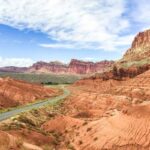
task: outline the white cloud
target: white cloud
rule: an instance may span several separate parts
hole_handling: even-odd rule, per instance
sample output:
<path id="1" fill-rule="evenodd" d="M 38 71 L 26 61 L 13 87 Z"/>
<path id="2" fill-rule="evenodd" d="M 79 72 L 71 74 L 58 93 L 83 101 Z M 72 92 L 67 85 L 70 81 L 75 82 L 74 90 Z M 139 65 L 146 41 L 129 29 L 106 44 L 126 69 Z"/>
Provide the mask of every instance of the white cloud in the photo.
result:
<path id="1" fill-rule="evenodd" d="M 9 66 L 23 67 L 27 67 L 32 65 L 34 62 L 32 59 L 26 58 L 4 58 L 0 57 L 0 67 Z"/>
<path id="2" fill-rule="evenodd" d="M 129 47 L 135 36 L 136 35 L 125 35 L 127 36 L 120 37 L 116 40 L 115 38 L 109 41 L 109 40 L 102 43 L 96 42 L 86 42 L 88 43 L 81 42 L 68 44 L 64 44 L 60 42 L 60 43 L 45 44 L 43 43 L 38 45 L 45 48 L 62 49 L 60 48 L 69 49 L 85 49 L 100 50 L 100 49 L 110 51 L 116 51 L 121 49 L 116 49 L 116 46 L 121 47 L 125 47 L 125 48 Z"/>
<path id="3" fill-rule="evenodd" d="M 39 44 L 39 46 L 46 48 L 65 48 L 70 49 L 74 48 L 74 46 L 70 44 Z"/>
<path id="4" fill-rule="evenodd" d="M 130 23 L 127 18 L 122 17 L 126 10 L 126 4 L 124 0 L 35 0 L 0 0 L 0 23 L 12 26 L 21 29 L 29 28 L 35 30 L 39 30 L 47 34 L 53 39 L 57 41 L 57 45 L 48 44 L 42 44 L 39 46 L 57 48 L 59 47 L 70 48 L 72 47 L 71 43 L 74 43 L 73 46 L 80 46 L 84 48 L 91 48 L 95 49 L 104 48 L 104 50 L 116 50 L 119 45 L 123 41 L 117 42 L 120 38 L 120 33 L 130 27 Z M 63 46 L 61 43 L 69 43 Z M 124 37 L 125 39 L 127 41 L 127 37 Z M 128 45 L 130 42 L 124 44 Z"/>
<path id="5" fill-rule="evenodd" d="M 40 46 L 48 48 L 69 48 L 67 49 L 76 48 L 91 49 L 118 50 L 120 46 L 130 46 L 132 37 L 136 35 L 137 29 L 134 33 L 135 27 L 139 23 L 141 25 L 139 31 L 146 28 L 149 28 L 150 24 L 150 2 L 147 0 L 83 0 L 21 0 L 0 0 L 0 23 L 15 27 L 15 28 L 22 29 L 28 28 L 34 30 L 38 30 L 42 32 L 47 34 L 51 39 L 56 40 L 56 43 L 44 44 L 46 43 L 39 44 Z M 133 21 L 137 23 L 137 24 L 133 24 Z"/>

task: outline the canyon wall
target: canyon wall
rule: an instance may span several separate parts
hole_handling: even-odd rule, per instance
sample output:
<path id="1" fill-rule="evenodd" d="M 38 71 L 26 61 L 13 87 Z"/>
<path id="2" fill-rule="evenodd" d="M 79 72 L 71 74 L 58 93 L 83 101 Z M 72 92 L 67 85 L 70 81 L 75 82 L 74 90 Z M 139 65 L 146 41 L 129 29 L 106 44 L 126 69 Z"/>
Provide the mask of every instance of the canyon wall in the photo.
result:
<path id="1" fill-rule="evenodd" d="M 0 71 L 3 72 L 13 72 L 24 73 L 22 72 L 29 73 L 48 73 L 65 74 L 90 74 L 98 72 L 102 72 L 105 71 L 112 66 L 114 62 L 112 61 L 102 61 L 94 63 L 95 62 L 87 62 L 79 60 L 74 59 L 73 58 L 69 64 L 64 64 L 60 62 L 56 61 L 52 62 L 46 62 L 40 61 L 34 64 L 30 67 L 26 68 L 18 67 L 9 66 L 11 67 L 4 67 L 0 68 Z"/>
<path id="2" fill-rule="evenodd" d="M 136 37 L 135 37 L 133 42 L 131 46 L 131 48 L 129 48 L 123 57 L 122 61 L 137 61 L 150 57 L 150 29 L 148 30 L 147 30 L 143 32 L 138 33 Z"/>

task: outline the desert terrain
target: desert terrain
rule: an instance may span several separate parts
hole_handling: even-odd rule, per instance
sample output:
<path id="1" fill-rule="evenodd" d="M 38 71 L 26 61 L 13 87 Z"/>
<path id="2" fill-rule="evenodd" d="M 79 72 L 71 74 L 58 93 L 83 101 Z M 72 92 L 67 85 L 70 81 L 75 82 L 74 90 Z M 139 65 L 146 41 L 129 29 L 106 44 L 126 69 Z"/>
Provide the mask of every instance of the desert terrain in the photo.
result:
<path id="1" fill-rule="evenodd" d="M 122 59 L 114 63 L 114 65 L 112 69 L 106 72 L 94 74 L 65 87 L 70 93 L 70 95 L 60 102 L 55 105 L 47 105 L 41 108 L 32 110 L 13 117 L 0 123 L 0 149 L 4 150 L 8 150 L 12 149 L 17 150 L 90 150 L 150 150 L 150 69 L 147 56 L 147 54 L 150 50 L 147 49 L 150 37 L 149 30 L 148 30 L 137 35 L 131 47 Z M 9 98 L 8 105 L 13 100 L 22 104 L 30 102 L 25 100 L 30 99 L 43 98 L 51 96 L 56 92 L 54 89 L 42 87 L 41 85 L 37 85 L 26 83 L 22 81 L 7 79 L 1 79 L 2 84 L 0 88 L 3 93 L 3 96 L 7 96 L 6 102 Z M 14 95 L 8 94 L 4 92 L 6 88 L 13 91 Z M 141 51 L 142 56 L 140 59 L 139 50 Z M 22 90 L 22 85 L 24 85 Z"/>

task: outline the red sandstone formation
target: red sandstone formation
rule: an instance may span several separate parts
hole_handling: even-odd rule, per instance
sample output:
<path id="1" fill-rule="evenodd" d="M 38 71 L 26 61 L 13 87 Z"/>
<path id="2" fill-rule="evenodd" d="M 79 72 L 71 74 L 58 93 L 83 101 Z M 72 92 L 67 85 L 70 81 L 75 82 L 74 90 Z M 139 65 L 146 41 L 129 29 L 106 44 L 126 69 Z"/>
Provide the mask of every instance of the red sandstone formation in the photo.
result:
<path id="1" fill-rule="evenodd" d="M 34 65 L 28 68 L 28 72 L 37 73 L 66 73 L 67 69 L 67 65 L 63 64 L 59 62 L 52 62 L 48 63 L 44 62 L 40 61 L 42 62 L 38 62 L 34 64 L 32 64 Z"/>
<path id="2" fill-rule="evenodd" d="M 110 69 L 111 65 L 115 62 L 111 61 L 105 61 L 97 62 L 97 63 L 81 61 L 73 59 L 68 65 L 58 62 L 57 61 L 48 63 L 46 62 L 38 62 L 34 64 L 30 67 L 28 68 L 10 67 L 6 67 L 0 68 L 0 71 L 5 72 L 22 72 L 39 73 L 53 73 L 70 74 L 89 74 L 97 72 L 101 72 L 106 71 L 109 67 Z"/>
<path id="3" fill-rule="evenodd" d="M 0 106 L 1 108 L 5 108 L 19 105 L 24 104 L 35 101 L 36 100 L 44 99 L 52 96 L 56 93 L 55 92 L 54 90 L 49 88 L 45 88 L 45 87 L 40 85 L 28 83 L 23 81 L 16 80 L 8 78 L 0 78 Z"/>
<path id="4" fill-rule="evenodd" d="M 135 38 L 130 49 L 126 52 L 122 60 L 120 61 L 138 61 L 142 59 L 144 59 L 150 57 L 150 29 L 143 32 L 140 32 Z"/>
<path id="5" fill-rule="evenodd" d="M 73 59 L 70 63 L 68 67 L 68 71 L 69 73 L 82 74 L 87 74 L 99 72 L 103 72 L 107 70 L 113 63 L 113 61 L 103 61 L 95 63 L 91 62 L 86 62 Z"/>

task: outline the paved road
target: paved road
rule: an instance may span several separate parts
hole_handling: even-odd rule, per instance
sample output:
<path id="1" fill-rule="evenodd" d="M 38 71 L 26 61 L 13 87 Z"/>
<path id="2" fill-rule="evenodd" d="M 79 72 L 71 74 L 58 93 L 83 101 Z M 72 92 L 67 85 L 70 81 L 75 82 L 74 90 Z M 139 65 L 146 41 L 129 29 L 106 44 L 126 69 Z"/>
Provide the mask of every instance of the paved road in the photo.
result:
<path id="1" fill-rule="evenodd" d="M 58 96 L 53 98 L 48 99 L 41 102 L 39 102 L 29 105 L 14 109 L 6 112 L 0 113 L 0 121 L 2 121 L 17 115 L 23 112 L 30 111 L 30 110 L 39 108 L 45 105 L 53 105 L 62 100 L 68 96 L 69 96 L 70 92 L 71 91 L 67 90 L 64 86 L 60 87 L 63 89 L 63 95 Z"/>

